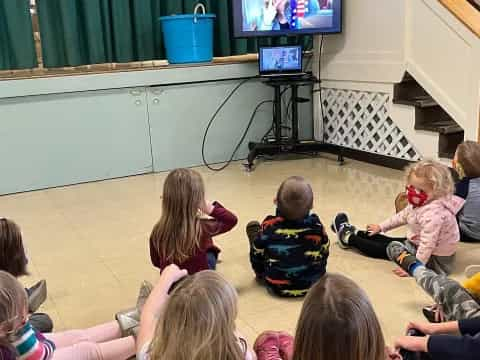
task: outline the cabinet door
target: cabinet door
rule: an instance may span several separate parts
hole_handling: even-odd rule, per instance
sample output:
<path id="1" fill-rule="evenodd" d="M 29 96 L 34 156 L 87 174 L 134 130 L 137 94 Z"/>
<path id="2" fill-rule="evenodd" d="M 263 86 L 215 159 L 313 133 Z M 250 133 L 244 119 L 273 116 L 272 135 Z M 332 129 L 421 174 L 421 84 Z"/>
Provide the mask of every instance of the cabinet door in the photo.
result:
<path id="1" fill-rule="evenodd" d="M 0 189 L 1 194 L 24 191 L 151 172 L 152 168 L 145 89 L 141 88 L 124 89 L 25 97 L 0 100 L 0 151 L 2 158 Z"/>
<path id="2" fill-rule="evenodd" d="M 229 93 L 239 82 L 235 81 L 198 84 L 194 85 L 153 87 L 148 90 L 148 107 L 152 141 L 152 151 L 154 163 L 154 171 L 161 171 L 181 167 L 197 166 L 202 164 L 202 140 L 208 123 L 215 111 Z M 260 101 L 273 99 L 273 90 L 265 85 L 258 82 L 248 82 L 242 86 L 224 107 L 212 124 L 206 140 L 206 158 L 209 163 L 216 163 L 226 161 L 231 155 L 246 128 L 255 107 Z M 245 139 L 236 155 L 236 159 L 246 158 L 248 151 L 248 141 L 259 141 L 272 124 L 272 104 L 265 104 L 259 110 Z"/>

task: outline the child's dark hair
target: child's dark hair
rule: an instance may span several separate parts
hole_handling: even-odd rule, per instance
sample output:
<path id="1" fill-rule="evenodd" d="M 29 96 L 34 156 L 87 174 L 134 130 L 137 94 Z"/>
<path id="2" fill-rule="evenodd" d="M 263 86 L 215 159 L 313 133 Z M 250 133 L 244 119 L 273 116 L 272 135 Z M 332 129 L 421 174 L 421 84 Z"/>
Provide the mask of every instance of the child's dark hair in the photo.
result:
<path id="1" fill-rule="evenodd" d="M 28 275 L 27 267 L 28 261 L 24 248 L 20 229 L 16 223 L 6 218 L 0 218 L 0 270 L 5 271 L 16 277 Z"/>
<path id="2" fill-rule="evenodd" d="M 297 176 L 292 176 L 287 179 L 281 184 L 277 194 L 277 206 L 281 216 L 285 217 L 288 220 L 300 220 L 308 215 L 313 206 L 313 192 L 310 185 L 303 177 Z"/>
<path id="3" fill-rule="evenodd" d="M 459 145 L 456 152 L 458 160 L 462 167 L 466 177 L 473 178 L 480 177 L 480 144 L 476 142 L 472 141 L 465 141 Z"/>

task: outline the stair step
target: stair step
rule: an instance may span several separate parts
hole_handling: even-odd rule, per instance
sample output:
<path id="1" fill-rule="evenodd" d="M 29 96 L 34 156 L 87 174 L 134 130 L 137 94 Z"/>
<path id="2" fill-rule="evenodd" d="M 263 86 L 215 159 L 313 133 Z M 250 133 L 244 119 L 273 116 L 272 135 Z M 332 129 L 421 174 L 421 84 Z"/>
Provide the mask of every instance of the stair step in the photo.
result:
<path id="1" fill-rule="evenodd" d="M 464 132 L 445 134 L 440 134 L 439 141 L 438 151 L 439 157 L 453 159 L 457 147 L 460 143 L 464 141 Z"/>
<path id="2" fill-rule="evenodd" d="M 441 134 L 451 134 L 460 133 L 464 130 L 457 124 L 454 121 L 442 120 L 436 121 L 428 123 L 418 124 L 415 125 L 415 129 L 418 130 L 437 132 Z"/>
<path id="3" fill-rule="evenodd" d="M 428 107 L 437 106 L 438 104 L 434 99 L 429 96 L 417 96 L 409 99 L 394 99 L 393 102 L 395 104 L 399 104 L 412 106 L 424 108 L 424 107 Z"/>

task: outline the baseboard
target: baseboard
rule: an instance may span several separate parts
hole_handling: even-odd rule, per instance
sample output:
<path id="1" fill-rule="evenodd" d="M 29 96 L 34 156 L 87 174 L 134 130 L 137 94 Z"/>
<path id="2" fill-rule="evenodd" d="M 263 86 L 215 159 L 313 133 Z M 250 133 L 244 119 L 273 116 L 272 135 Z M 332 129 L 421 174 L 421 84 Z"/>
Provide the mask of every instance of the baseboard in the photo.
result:
<path id="1" fill-rule="evenodd" d="M 368 163 L 382 166 L 390 168 L 399 170 L 403 170 L 407 166 L 413 163 L 413 162 L 407 160 L 390 157 L 383 155 L 353 149 L 339 146 L 337 145 L 329 144 L 328 148 L 326 148 L 326 151 L 337 155 L 343 155 L 344 157 Z"/>

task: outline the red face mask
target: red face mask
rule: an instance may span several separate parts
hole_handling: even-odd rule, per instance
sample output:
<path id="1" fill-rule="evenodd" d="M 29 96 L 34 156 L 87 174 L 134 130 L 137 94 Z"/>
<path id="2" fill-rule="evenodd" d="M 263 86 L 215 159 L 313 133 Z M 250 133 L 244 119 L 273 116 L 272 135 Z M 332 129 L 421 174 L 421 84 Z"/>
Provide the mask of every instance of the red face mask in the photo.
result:
<path id="1" fill-rule="evenodd" d="M 406 187 L 407 192 L 407 198 L 409 203 L 414 207 L 419 207 L 424 206 L 428 199 L 428 196 L 424 191 L 416 189 L 414 186 L 410 185 Z"/>

